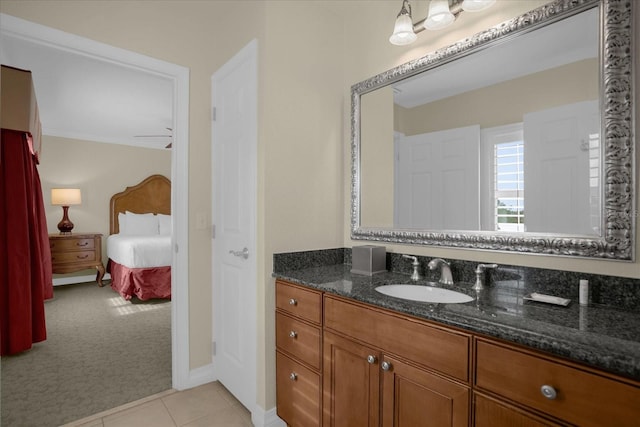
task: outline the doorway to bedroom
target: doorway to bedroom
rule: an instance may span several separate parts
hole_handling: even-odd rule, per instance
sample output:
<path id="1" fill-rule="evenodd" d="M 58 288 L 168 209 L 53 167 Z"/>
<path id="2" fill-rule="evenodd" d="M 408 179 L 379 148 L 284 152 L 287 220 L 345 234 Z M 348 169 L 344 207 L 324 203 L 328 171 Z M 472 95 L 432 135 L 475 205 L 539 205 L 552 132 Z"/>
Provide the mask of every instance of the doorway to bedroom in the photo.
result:
<path id="1" fill-rule="evenodd" d="M 177 287 L 175 283 L 187 283 L 188 229 L 187 219 L 188 171 L 188 99 L 189 73 L 187 68 L 79 37 L 3 14 L 1 32 L 3 42 L 2 63 L 8 63 L 11 43 L 20 43 L 19 52 L 24 55 L 30 50 L 23 48 L 29 43 L 38 56 L 49 58 L 64 54 L 110 66 L 117 66 L 129 73 L 146 75 L 152 80 L 169 82 L 171 92 L 169 125 L 163 131 L 171 131 L 170 164 L 167 175 L 171 178 L 172 248 L 176 248 L 171 257 L 172 281 L 172 299 L 168 306 L 161 309 L 159 304 L 133 304 L 121 307 L 111 307 L 111 311 L 121 311 L 121 320 L 132 316 L 125 311 L 140 312 L 144 310 L 170 316 L 169 324 L 162 333 L 169 333 L 171 359 L 168 368 L 171 380 L 169 385 L 179 389 L 186 387 L 189 376 L 189 361 L 187 286 Z M 54 144 L 64 144 L 75 152 L 90 151 L 96 154 L 91 162 L 66 169 L 67 174 L 84 189 L 83 206 L 72 207 L 70 213 L 79 231 L 92 224 L 92 207 L 104 204 L 102 199 L 106 198 L 104 227 L 90 230 L 103 233 L 103 254 L 106 261 L 105 243 L 108 232 L 108 198 L 114 193 L 137 183 L 136 179 L 126 180 L 112 191 L 108 189 L 107 181 L 114 181 L 113 176 L 127 176 L 126 168 L 112 168 L 110 176 L 100 178 L 95 176 L 121 147 L 103 142 L 109 130 L 95 132 L 91 138 L 86 134 L 63 134 L 54 126 L 47 126 L 43 125 L 45 143 L 41 168 L 48 156 L 55 157 Z M 83 335 L 83 325 L 90 325 L 99 313 L 87 309 L 88 303 L 61 304 L 74 312 L 60 311 L 60 315 L 47 328 L 53 328 L 60 318 L 67 329 L 69 343 L 81 336 L 86 336 L 84 346 L 91 346 L 92 339 L 96 345 L 105 343 L 104 333 L 94 329 L 95 335 Z M 56 287 L 53 303 L 62 303 L 70 293 L 89 295 L 98 291 L 110 292 L 112 297 L 119 295 L 106 287 L 100 288 L 94 283 Z M 110 370 L 117 370 L 118 366 L 111 366 L 115 353 L 127 352 L 120 347 L 108 350 L 100 371 L 104 378 L 108 378 Z M 43 186 L 55 184 L 62 186 L 73 184 L 62 179 L 64 175 L 61 170 L 56 177 L 41 176 Z M 82 400 L 101 400 L 102 396 L 72 396 L 67 399 L 76 400 L 76 406 L 82 406 Z M 46 67 L 47 79 L 51 78 L 56 69 L 50 61 Z M 29 61 L 23 57 L 21 63 L 8 64 L 23 68 Z M 65 93 L 71 89 L 58 85 L 55 90 Z M 61 363 L 74 359 L 60 353 Z M 90 82 L 92 76 L 88 74 L 80 83 Z M 85 109 L 95 111 L 96 105 L 84 105 Z M 78 372 L 85 364 L 78 362 L 74 367 Z M 132 353 L 132 359 L 142 359 L 141 355 Z M 47 139 L 52 141 L 50 151 L 46 146 Z M 83 314 L 89 317 L 79 319 L 75 314 Z M 49 201 L 47 193 L 43 192 L 46 205 Z M 46 372 L 46 368 L 36 366 L 42 373 Z M 38 345 L 44 348 L 48 345 L 46 341 Z M 3 413 L 8 409 L 3 400 Z M 83 375 L 74 375 L 81 382 Z M 3 379 L 8 373 L 3 369 Z M 105 113 L 106 118 L 113 117 Z"/>

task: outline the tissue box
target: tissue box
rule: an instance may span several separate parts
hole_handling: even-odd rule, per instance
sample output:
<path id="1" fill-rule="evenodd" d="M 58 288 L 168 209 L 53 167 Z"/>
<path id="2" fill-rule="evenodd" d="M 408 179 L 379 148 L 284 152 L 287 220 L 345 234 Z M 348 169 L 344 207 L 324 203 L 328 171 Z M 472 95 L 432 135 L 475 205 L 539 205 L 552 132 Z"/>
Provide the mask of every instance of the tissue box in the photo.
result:
<path id="1" fill-rule="evenodd" d="M 352 248 L 352 266 L 351 273 L 366 275 L 370 276 L 377 273 L 386 272 L 386 248 L 382 246 L 366 245 L 362 246 L 356 246 Z"/>

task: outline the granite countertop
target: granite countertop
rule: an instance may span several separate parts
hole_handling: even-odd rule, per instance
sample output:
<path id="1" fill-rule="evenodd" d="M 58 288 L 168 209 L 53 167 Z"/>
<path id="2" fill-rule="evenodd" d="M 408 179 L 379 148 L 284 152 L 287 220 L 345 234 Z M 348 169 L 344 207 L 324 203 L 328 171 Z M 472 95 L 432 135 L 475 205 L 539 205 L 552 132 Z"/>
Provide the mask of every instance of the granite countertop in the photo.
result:
<path id="1" fill-rule="evenodd" d="M 350 273 L 350 264 L 332 265 L 277 272 L 274 277 L 366 303 L 531 347 L 636 380 L 640 380 L 640 314 L 595 304 L 581 306 L 574 299 L 567 307 L 527 301 L 522 298 L 527 295 L 521 282 L 517 280 L 496 281 L 476 295 L 471 283 L 460 283 L 453 286 L 434 285 L 464 293 L 474 297 L 473 301 L 461 304 L 438 304 L 410 301 L 387 296 L 375 291 L 376 286 L 401 283 L 434 284 L 426 281 L 411 282 L 409 275 L 389 272 L 376 274 L 372 277 Z"/>

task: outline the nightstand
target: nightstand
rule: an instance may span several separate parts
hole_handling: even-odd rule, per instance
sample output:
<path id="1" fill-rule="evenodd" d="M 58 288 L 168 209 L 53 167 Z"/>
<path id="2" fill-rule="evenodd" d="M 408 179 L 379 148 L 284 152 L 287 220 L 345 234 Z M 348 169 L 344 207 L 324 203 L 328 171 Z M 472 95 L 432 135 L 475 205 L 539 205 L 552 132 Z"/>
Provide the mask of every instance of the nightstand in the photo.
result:
<path id="1" fill-rule="evenodd" d="M 101 233 L 78 233 L 76 234 L 50 234 L 49 237 L 52 260 L 53 273 L 68 273 L 93 268 L 97 269 L 96 280 L 99 286 L 103 286 L 102 279 L 105 273 L 105 269 L 102 262 L 101 251 Z"/>

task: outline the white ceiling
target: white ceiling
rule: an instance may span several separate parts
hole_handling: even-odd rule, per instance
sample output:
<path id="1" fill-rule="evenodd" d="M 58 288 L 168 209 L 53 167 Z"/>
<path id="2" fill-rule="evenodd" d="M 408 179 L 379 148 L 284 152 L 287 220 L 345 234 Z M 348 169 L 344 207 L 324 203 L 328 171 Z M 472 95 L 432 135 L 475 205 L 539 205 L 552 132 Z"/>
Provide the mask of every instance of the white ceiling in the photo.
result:
<path id="1" fill-rule="evenodd" d="M 2 33 L 0 52 L 0 63 L 32 72 L 42 126 L 43 134 L 83 140 L 130 145 L 142 147 L 164 149 L 171 141 L 171 131 L 166 128 L 173 128 L 173 83 L 170 79 L 70 50 L 24 39 L 18 36 Z"/>

